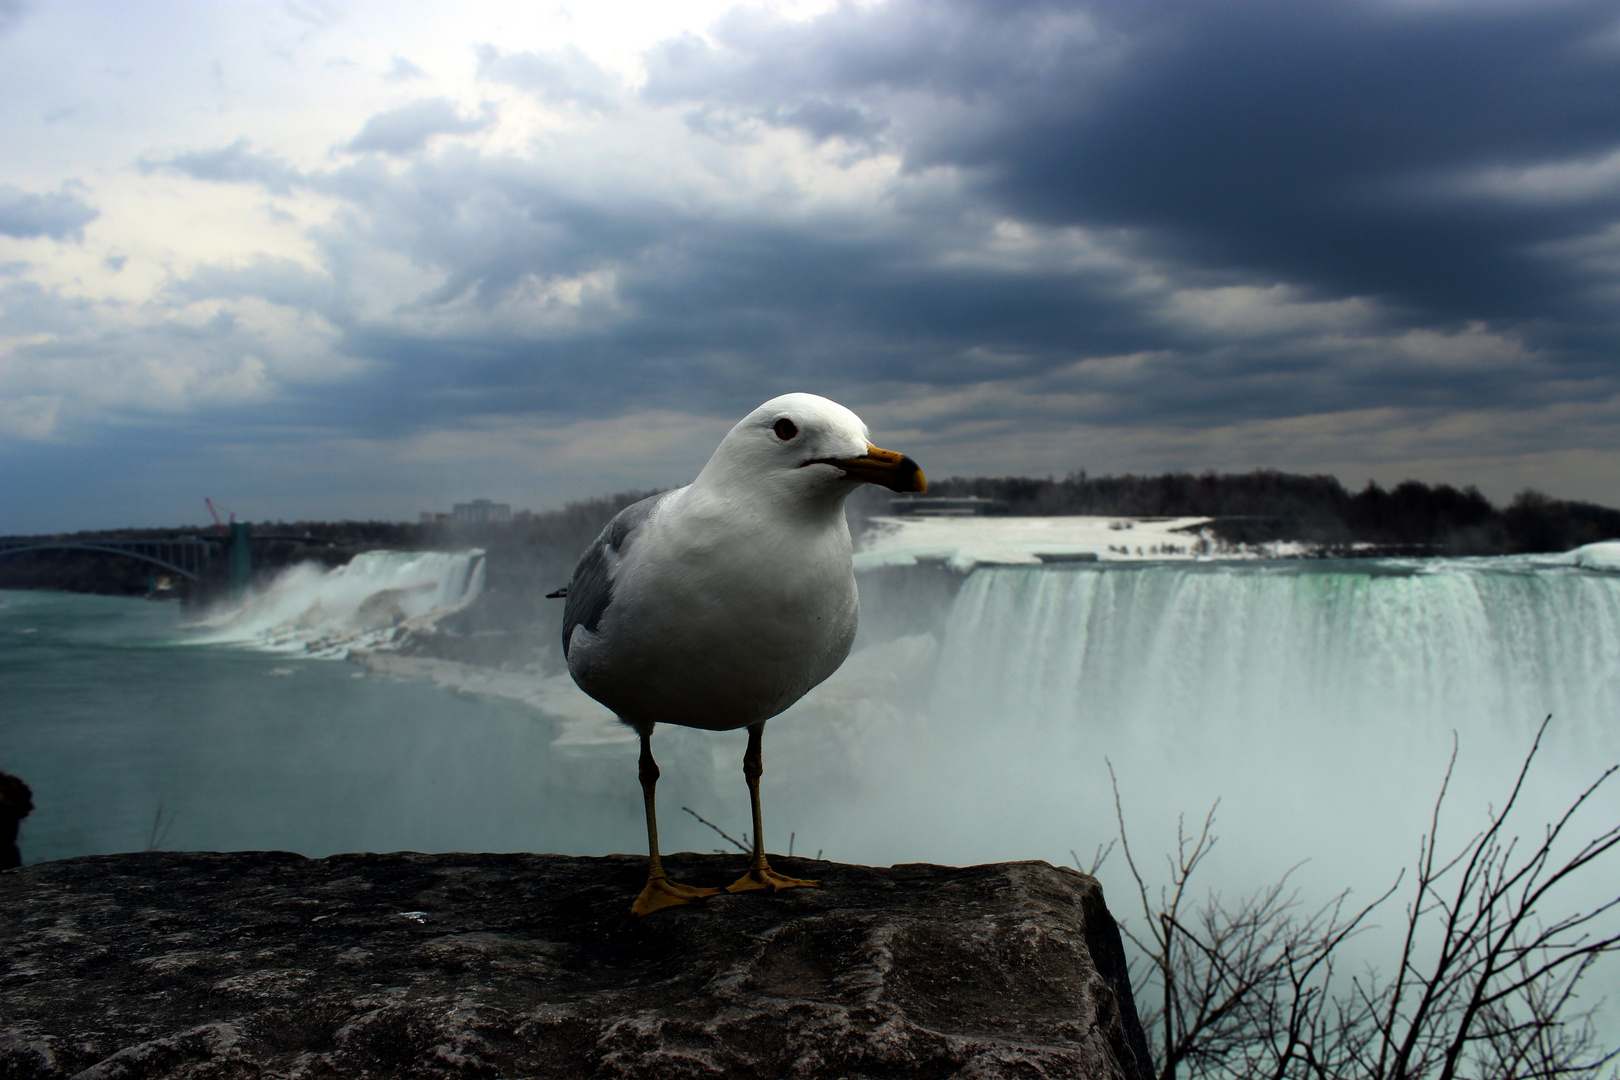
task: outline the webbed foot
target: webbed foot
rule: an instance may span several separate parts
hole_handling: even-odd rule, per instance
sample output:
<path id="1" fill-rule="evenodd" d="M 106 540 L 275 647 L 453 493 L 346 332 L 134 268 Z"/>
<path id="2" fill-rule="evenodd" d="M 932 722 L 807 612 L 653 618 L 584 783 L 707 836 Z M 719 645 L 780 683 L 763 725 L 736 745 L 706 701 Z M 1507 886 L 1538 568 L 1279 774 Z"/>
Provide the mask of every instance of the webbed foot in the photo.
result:
<path id="1" fill-rule="evenodd" d="M 718 888 L 694 887 L 675 882 L 661 874 L 649 878 L 644 888 L 632 905 L 632 914 L 640 917 L 664 908 L 695 903 L 707 897 L 719 894 L 724 891 Z"/>
<path id="2" fill-rule="evenodd" d="M 813 888 L 820 888 L 820 881 L 788 877 L 774 871 L 762 859 L 762 865 L 758 867 L 751 867 L 747 873 L 726 889 L 728 893 L 736 893 L 750 891 L 764 891 L 773 892 L 785 889 L 806 887 Z"/>

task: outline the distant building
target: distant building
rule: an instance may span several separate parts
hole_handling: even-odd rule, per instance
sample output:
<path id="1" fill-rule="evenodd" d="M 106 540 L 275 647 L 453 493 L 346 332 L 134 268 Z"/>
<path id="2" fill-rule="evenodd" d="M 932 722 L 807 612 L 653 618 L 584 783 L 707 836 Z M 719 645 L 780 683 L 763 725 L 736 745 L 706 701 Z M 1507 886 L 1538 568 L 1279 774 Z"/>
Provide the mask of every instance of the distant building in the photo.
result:
<path id="1" fill-rule="evenodd" d="M 510 505 L 503 503 L 495 503 L 487 499 L 476 499 L 468 503 L 458 503 L 453 505 L 453 520 L 459 524 L 509 523 L 512 517 Z"/>

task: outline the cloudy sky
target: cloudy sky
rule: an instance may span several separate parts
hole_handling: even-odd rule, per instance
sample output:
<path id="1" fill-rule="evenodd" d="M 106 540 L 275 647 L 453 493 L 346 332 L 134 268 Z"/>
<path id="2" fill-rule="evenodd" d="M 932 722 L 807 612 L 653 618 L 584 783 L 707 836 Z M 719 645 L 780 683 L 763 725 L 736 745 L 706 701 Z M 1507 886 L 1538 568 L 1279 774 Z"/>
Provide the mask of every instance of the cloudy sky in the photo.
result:
<path id="1" fill-rule="evenodd" d="M 1620 506 L 1620 3 L 1548 0 L 1157 0 L 587 4 L 0 0 L 0 533 L 196 521 L 206 494 L 246 518 L 405 518 L 479 495 L 541 509 L 583 496 L 687 480 L 734 419 L 774 393 L 802 389 L 834 396 L 863 414 L 879 443 L 912 452 L 932 475 L 1280 468 L 1365 480 L 1473 483 L 1500 501 L 1524 487 Z"/>

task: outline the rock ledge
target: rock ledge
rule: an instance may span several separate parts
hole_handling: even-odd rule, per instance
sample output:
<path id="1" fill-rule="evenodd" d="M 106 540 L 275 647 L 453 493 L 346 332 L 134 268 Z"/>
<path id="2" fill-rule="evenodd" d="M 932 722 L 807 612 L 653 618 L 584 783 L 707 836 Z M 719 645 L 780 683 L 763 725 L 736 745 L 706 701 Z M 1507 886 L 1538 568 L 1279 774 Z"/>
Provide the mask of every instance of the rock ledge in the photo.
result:
<path id="1" fill-rule="evenodd" d="M 909 864 L 885 869 L 773 857 L 783 873 L 823 879 L 824 889 L 732 896 L 634 921 L 626 910 L 644 872 L 641 858 L 492 854 L 355 854 L 312 860 L 287 852 L 91 856 L 0 873 L 0 1076 L 9 1078 L 288 1077 L 1068 1077 L 1140 1079 L 1150 1075 L 1118 934 L 1095 879 L 1037 861 L 958 868 Z M 696 884 L 729 882 L 742 866 L 736 857 L 685 854 L 666 859 L 673 877 Z"/>

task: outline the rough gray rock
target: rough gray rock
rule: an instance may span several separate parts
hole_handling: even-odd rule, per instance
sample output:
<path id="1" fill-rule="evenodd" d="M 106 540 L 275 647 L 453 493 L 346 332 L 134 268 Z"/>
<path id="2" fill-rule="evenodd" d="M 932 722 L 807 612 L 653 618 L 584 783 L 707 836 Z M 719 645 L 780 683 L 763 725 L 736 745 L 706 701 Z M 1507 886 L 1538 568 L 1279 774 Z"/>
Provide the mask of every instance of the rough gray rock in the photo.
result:
<path id="1" fill-rule="evenodd" d="M 643 860 L 506 854 L 352 854 L 318 860 L 274 852 L 115 855 L 73 859 L 0 873 L 0 1078 L 288 1077 L 1087 1077 L 1137 1080 L 1150 1074 L 1118 934 L 1094 879 L 1037 861 L 958 868 L 911 864 L 883 869 L 783 858 L 774 861 L 784 873 L 823 879 L 825 889 L 729 896 L 635 920 L 627 909 L 644 876 Z M 695 884 L 724 884 L 742 871 L 741 858 L 686 854 L 667 858 L 672 877 Z"/>

